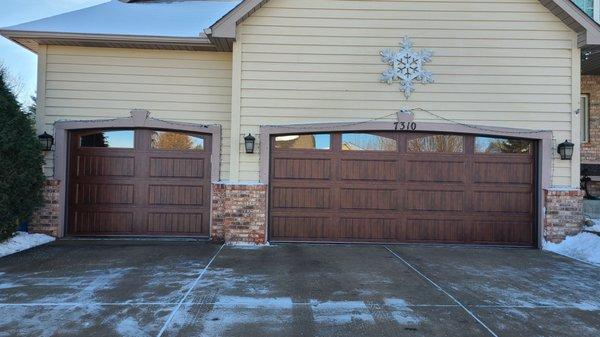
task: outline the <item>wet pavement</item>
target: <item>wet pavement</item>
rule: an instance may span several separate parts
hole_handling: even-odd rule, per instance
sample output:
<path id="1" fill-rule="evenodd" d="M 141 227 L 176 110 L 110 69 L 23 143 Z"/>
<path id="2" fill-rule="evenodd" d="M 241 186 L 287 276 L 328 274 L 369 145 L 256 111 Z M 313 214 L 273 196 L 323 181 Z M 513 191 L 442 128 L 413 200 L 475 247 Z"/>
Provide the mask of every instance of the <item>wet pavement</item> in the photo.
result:
<path id="1" fill-rule="evenodd" d="M 600 336 L 600 268 L 553 254 L 530 249 L 514 249 L 449 246 L 402 245 L 276 245 L 261 248 L 225 247 L 201 242 L 100 240 L 63 240 L 0 259 L 0 336 L 280 336 L 579 336 Z"/>

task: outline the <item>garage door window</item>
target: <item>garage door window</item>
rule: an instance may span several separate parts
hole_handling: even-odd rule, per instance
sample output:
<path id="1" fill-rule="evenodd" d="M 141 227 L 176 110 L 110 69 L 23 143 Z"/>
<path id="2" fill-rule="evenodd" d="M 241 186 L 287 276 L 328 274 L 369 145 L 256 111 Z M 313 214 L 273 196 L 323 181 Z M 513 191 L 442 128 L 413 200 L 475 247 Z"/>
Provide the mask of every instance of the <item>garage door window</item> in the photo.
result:
<path id="1" fill-rule="evenodd" d="M 191 135 L 183 133 L 160 131 L 152 131 L 151 144 L 152 149 L 161 150 L 195 151 L 203 151 L 205 146 L 203 137 Z"/>
<path id="2" fill-rule="evenodd" d="M 350 133 L 346 134 L 342 134 L 342 151 L 397 151 L 397 140 L 373 134 L 359 133 Z"/>
<path id="3" fill-rule="evenodd" d="M 408 151 L 415 153 L 464 153 L 464 137 L 456 135 L 432 135 L 412 135 L 408 140 Z"/>
<path id="4" fill-rule="evenodd" d="M 481 154 L 530 154 L 532 149 L 532 142 L 528 140 L 516 139 L 501 138 L 483 137 L 475 137 L 475 152 Z"/>
<path id="5" fill-rule="evenodd" d="M 118 131 L 104 131 L 86 135 L 81 136 L 80 141 L 80 147 L 85 148 L 109 148 L 134 149 L 134 130 L 120 130 Z"/>
<path id="6" fill-rule="evenodd" d="M 298 149 L 321 150 L 329 150 L 331 147 L 331 134 L 306 134 L 304 135 L 293 135 L 279 136 L 275 138 L 275 149 Z"/>

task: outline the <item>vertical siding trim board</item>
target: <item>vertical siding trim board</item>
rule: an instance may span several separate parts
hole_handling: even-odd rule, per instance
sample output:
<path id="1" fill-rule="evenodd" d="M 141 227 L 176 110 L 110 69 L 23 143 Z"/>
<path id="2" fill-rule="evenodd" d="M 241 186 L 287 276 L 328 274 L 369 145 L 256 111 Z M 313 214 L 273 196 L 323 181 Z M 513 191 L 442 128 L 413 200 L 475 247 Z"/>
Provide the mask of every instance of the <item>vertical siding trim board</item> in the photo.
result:
<path id="1" fill-rule="evenodd" d="M 231 108 L 231 145 L 229 181 L 238 181 L 240 174 L 240 146 L 239 146 L 241 138 L 240 134 L 241 130 L 241 97 L 242 75 L 242 36 L 239 36 L 238 41 L 234 43 L 232 61 L 232 85 Z"/>
<path id="2" fill-rule="evenodd" d="M 545 218 L 544 208 L 545 204 L 544 191 L 551 189 L 553 156 L 554 151 L 553 144 L 553 131 L 538 131 L 522 129 L 493 127 L 486 126 L 484 130 L 456 124 L 419 122 L 419 132 L 441 132 L 474 135 L 480 135 L 521 138 L 536 141 L 538 145 L 538 182 L 536 187 L 537 227 L 538 248 L 542 248 Z M 297 133 L 319 132 L 395 131 L 395 122 L 368 122 L 359 124 L 349 125 L 345 123 L 299 124 L 294 125 L 260 126 L 260 183 L 269 185 L 270 173 L 270 158 L 271 144 L 270 140 L 272 136 Z M 265 227 L 269 228 L 268 219 Z M 267 204 L 271 203 L 267 199 Z"/>
<path id="3" fill-rule="evenodd" d="M 55 133 L 54 172 L 54 177 L 61 182 L 59 189 L 59 222 L 58 237 L 64 237 L 66 232 L 66 206 L 68 202 L 67 180 L 68 174 L 68 163 L 69 131 L 74 130 L 99 129 L 124 128 L 140 128 L 157 129 L 209 134 L 212 136 L 211 177 L 216 180 L 219 179 L 221 156 L 221 135 L 222 131 L 220 125 L 204 125 L 198 124 L 169 122 L 156 119 L 149 117 L 149 112 L 145 110 L 132 110 L 131 117 L 105 120 L 79 121 L 64 121 L 56 122 L 54 126 Z"/>
<path id="4" fill-rule="evenodd" d="M 581 51 L 578 47 L 576 38 L 575 40 L 574 38 L 572 52 L 572 102 L 571 125 L 572 143 L 576 144 L 571 162 L 571 186 L 579 186 L 580 182 L 581 148 L 581 134 L 579 131 L 581 127 L 580 113 L 581 103 Z"/>
<path id="5" fill-rule="evenodd" d="M 41 135 L 45 131 L 45 109 L 46 87 L 47 58 L 47 45 L 40 45 L 38 49 L 38 59 L 37 66 L 38 64 L 37 79 L 37 99 L 36 122 L 36 132 Z"/>
<path id="6" fill-rule="evenodd" d="M 47 129 L 46 122 L 46 112 L 45 108 L 46 104 L 47 66 L 48 65 L 47 58 L 48 45 L 40 45 L 38 49 L 37 89 L 35 125 L 36 133 L 39 135 L 45 132 L 52 134 L 52 131 Z M 49 167 L 47 163 L 51 154 L 47 152 L 48 153 L 44 153 L 45 159 L 43 167 L 44 173 L 47 178 L 53 175 L 52 167 Z"/>

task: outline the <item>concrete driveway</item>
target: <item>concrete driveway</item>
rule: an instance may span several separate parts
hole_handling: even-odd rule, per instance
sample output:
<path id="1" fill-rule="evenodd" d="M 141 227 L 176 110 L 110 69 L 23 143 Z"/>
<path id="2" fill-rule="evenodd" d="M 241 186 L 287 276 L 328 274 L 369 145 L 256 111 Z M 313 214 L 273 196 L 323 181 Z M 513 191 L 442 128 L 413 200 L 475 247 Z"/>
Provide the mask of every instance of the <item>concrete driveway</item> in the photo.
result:
<path id="1" fill-rule="evenodd" d="M 223 247 L 204 243 L 133 241 L 60 241 L 49 245 L 0 259 L 0 336 L 324 336 L 600 336 L 600 268 L 555 255 L 534 250 L 460 247 L 345 245 L 279 245 L 262 248 Z"/>

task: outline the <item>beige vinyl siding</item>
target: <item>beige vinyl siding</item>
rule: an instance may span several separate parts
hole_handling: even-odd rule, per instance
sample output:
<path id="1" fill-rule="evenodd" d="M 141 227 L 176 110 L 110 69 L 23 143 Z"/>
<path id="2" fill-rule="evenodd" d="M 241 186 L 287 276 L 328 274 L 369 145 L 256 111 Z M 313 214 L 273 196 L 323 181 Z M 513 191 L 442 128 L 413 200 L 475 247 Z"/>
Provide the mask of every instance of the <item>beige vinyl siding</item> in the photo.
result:
<path id="1" fill-rule="evenodd" d="M 242 136 L 249 133 L 258 134 L 260 125 L 328 122 L 362 121 L 387 115 L 404 108 L 423 108 L 459 122 L 482 125 L 551 130 L 558 141 L 573 140 L 579 136 L 572 131 L 578 127 L 571 121 L 579 96 L 578 81 L 579 65 L 575 34 L 536 0 L 463 0 L 459 1 L 401 0 L 374 1 L 340 0 L 272 0 L 238 27 L 237 48 L 241 49 L 241 61 L 240 128 L 239 142 L 240 152 L 240 180 L 254 181 L 259 179 L 259 156 L 244 154 Z M 417 85 L 416 92 L 406 101 L 397 84 L 389 85 L 379 82 L 379 76 L 386 68 L 378 53 L 384 49 L 398 49 L 403 36 L 410 36 L 416 49 L 431 49 L 434 53 L 433 61 L 426 66 L 434 75 L 436 84 Z M 578 160 L 570 161 L 553 160 L 553 185 L 576 185 Z M 417 121 L 442 122 L 436 117 L 417 111 Z"/>
<path id="2" fill-rule="evenodd" d="M 46 60 L 44 119 L 45 129 L 52 130 L 53 123 L 60 120 L 79 120 L 108 119 L 129 116 L 132 109 L 148 109 L 151 113 L 151 117 L 172 121 L 205 124 L 219 124 L 223 127 L 221 178 L 228 179 L 229 173 L 231 106 L 231 53 L 145 50 L 109 48 L 93 48 L 48 46 Z"/>

